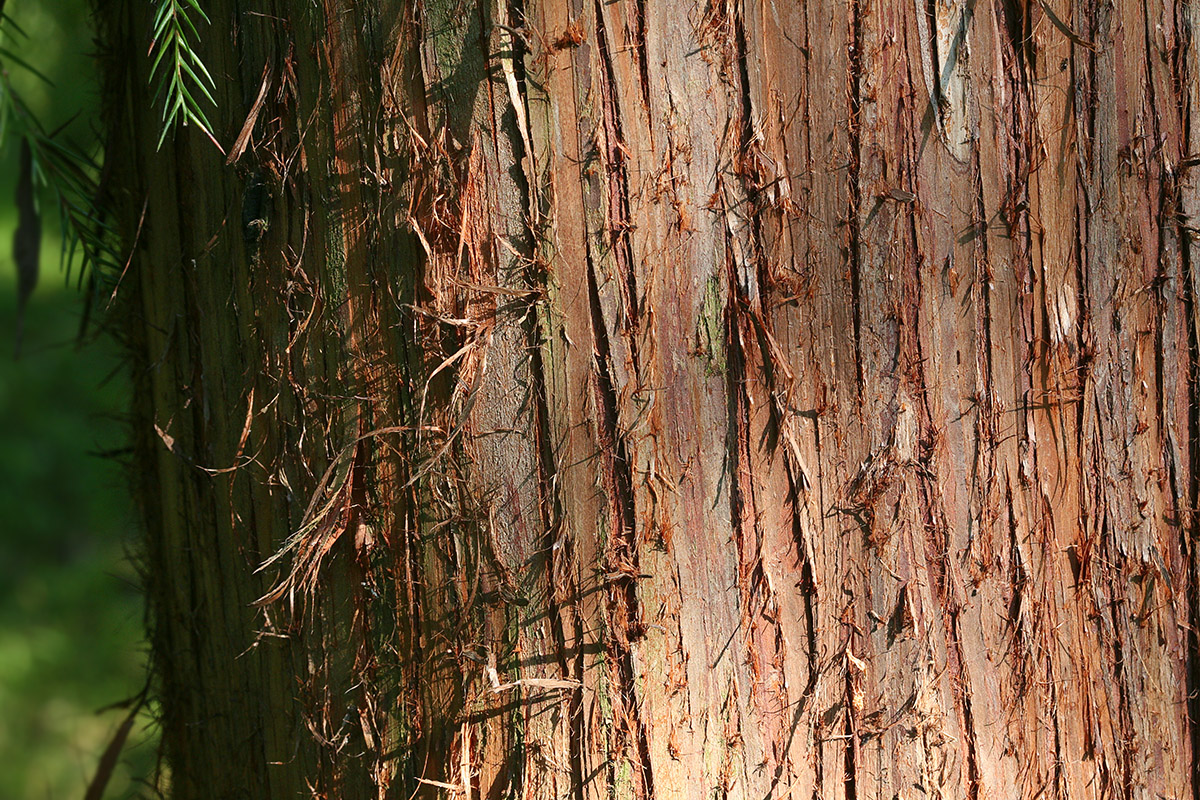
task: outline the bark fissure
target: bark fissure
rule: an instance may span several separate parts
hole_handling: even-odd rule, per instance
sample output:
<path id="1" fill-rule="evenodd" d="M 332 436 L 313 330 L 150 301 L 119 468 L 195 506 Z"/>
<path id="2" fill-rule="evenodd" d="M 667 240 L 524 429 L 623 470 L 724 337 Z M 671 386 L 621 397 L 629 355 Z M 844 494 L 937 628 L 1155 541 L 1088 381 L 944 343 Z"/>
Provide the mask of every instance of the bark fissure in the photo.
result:
<path id="1" fill-rule="evenodd" d="M 605 164 L 607 172 L 608 202 L 606 221 L 609 250 L 619 274 L 624 295 L 624 324 L 627 331 L 636 332 L 641 312 L 636 273 L 636 261 L 632 246 L 632 224 L 629 212 L 629 196 L 624 137 L 622 133 L 620 98 L 616 95 L 617 83 L 614 76 L 611 49 L 604 20 L 604 12 L 600 0 L 594 0 L 594 10 L 599 59 L 601 65 L 599 87 L 605 134 Z M 636 335 L 627 338 L 636 375 L 638 370 L 638 345 Z"/>
<path id="2" fill-rule="evenodd" d="M 862 197 L 860 187 L 861 147 L 861 115 L 862 47 L 861 34 L 862 18 L 860 0 L 850 0 L 850 40 L 848 45 L 850 113 L 847 123 L 850 142 L 850 158 L 848 166 L 848 204 L 846 225 L 848 230 L 848 262 L 853 310 L 853 342 L 856 378 L 856 393 L 861 403 L 864 387 L 864 371 L 862 347 L 862 298 L 860 252 L 860 213 Z"/>
<path id="3" fill-rule="evenodd" d="M 1200 775 L 1200 557 L 1197 552 L 1197 544 L 1200 540 L 1200 476 L 1200 400 L 1200 338 L 1197 331 L 1200 320 L 1196 297 L 1197 278 L 1192 261 L 1192 248 L 1185 244 L 1181 249 L 1181 275 L 1187 354 L 1185 370 L 1187 385 L 1187 405 L 1186 416 L 1189 470 L 1186 491 L 1186 507 L 1176 509 L 1179 516 L 1179 552 L 1184 561 L 1187 584 L 1184 602 L 1187 614 L 1186 661 L 1187 713 L 1192 775 Z M 1192 800 L 1200 800 L 1200 781 L 1194 781 L 1192 788 Z M 1185 229 L 1180 236 L 1185 243 L 1189 237 Z M 1181 203 L 1179 225 L 1184 225 Z"/>
<path id="4" fill-rule="evenodd" d="M 948 102 L 943 90 L 942 83 L 941 64 L 938 47 L 938 18 L 937 7 L 939 0 L 925 0 L 925 6 L 923 10 L 926 20 L 927 40 L 924 44 L 928 51 L 927 56 L 930 60 L 930 84 L 929 111 L 931 117 L 930 121 L 940 129 L 943 124 L 943 105 Z"/>
<path id="5" fill-rule="evenodd" d="M 641 574 L 635 516 L 632 471 L 625 438 L 620 431 L 618 416 L 618 397 L 611 377 L 609 335 L 605 325 L 594 266 L 589 253 L 587 275 L 595 348 L 595 376 L 600 413 L 599 443 L 604 461 L 612 508 L 604 568 L 607 600 L 607 626 L 605 646 L 612 663 L 610 670 L 619 702 L 617 728 L 629 741 L 612 743 L 618 753 L 627 748 L 632 751 L 633 760 L 642 783 L 638 791 L 646 798 L 653 798 L 653 776 L 647 735 L 637 694 L 633 642 L 645 634 L 636 582 Z M 611 762 L 610 771 L 618 766 Z"/>
<path id="6" fill-rule="evenodd" d="M 857 800 L 857 772 L 858 768 L 856 756 L 859 744 L 856 726 L 856 717 L 854 681 L 851 668 L 847 666 L 845 673 L 844 688 L 845 720 L 843 734 L 845 738 L 843 783 L 845 795 L 845 800 Z"/>
<path id="7" fill-rule="evenodd" d="M 535 308 L 527 310 L 533 396 L 535 400 L 539 461 L 539 503 L 544 531 L 542 550 L 549 554 L 550 566 L 546 574 L 547 613 L 555 643 L 559 670 L 562 678 L 579 682 L 583 687 L 584 657 L 583 649 L 568 643 L 567 626 L 572 626 L 570 642 L 582 642 L 578 619 L 579 587 L 576 579 L 574 545 L 565 528 L 563 507 L 559 489 L 561 476 L 552 429 L 552 416 L 547 400 L 548 388 L 542 354 L 547 350 L 546 336 Z M 585 799 L 584 755 L 586 738 L 582 691 L 571 691 L 567 706 L 567 734 L 571 795 L 577 800 Z"/>
<path id="8" fill-rule="evenodd" d="M 1108 609 L 1112 631 L 1111 642 L 1114 683 L 1118 689 L 1117 708 L 1121 738 L 1120 749 L 1121 791 L 1126 800 L 1132 800 L 1134 793 L 1133 750 L 1130 745 L 1134 740 L 1134 734 L 1125 672 L 1126 668 L 1125 651 L 1120 634 L 1123 625 L 1122 616 L 1125 612 L 1122 608 L 1122 604 L 1115 600 L 1110 600 Z M 1123 558 L 1118 553 L 1117 558 Z M 1056 739 L 1058 729 L 1056 724 Z"/>
<path id="9" fill-rule="evenodd" d="M 653 146 L 653 133 L 654 127 L 652 115 L 651 92 L 647 48 L 646 17 L 646 0 L 635 0 L 634 11 L 635 33 L 637 50 L 640 85 L 642 93 L 642 100 L 647 115 L 650 120 L 651 142 Z"/>
<path id="10" fill-rule="evenodd" d="M 969 800 L 978 800 L 980 789 L 977 736 L 971 702 L 973 684 L 959 627 L 962 610 L 957 588 L 952 582 L 953 568 L 951 560 L 949 526 L 936 488 L 939 483 L 936 458 L 938 432 L 933 429 L 934 412 L 930 402 L 931 388 L 927 383 L 924 367 L 927 360 L 919 335 L 914 337 L 914 357 L 910 368 L 920 410 L 920 437 L 917 443 L 919 468 L 918 488 L 926 535 L 927 557 L 933 562 L 931 572 L 936 598 L 940 606 L 946 631 L 946 668 L 954 697 L 960 711 L 966 770 L 966 789 Z M 922 306 L 919 296 L 908 304 L 915 310 L 914 333 L 921 330 L 919 310 Z M 910 282 L 918 295 L 921 287 L 919 271 L 915 270 Z M 915 215 L 910 215 L 914 245 L 916 241 Z"/>
<path id="11" fill-rule="evenodd" d="M 521 209 L 529 241 L 527 245 L 530 260 L 538 238 L 539 205 L 536 195 L 538 188 L 534 183 L 537 167 L 533 162 L 534 154 L 526 150 L 527 143 L 521 131 L 528 127 L 527 114 L 531 99 L 528 89 L 525 59 L 529 45 L 526 37 L 527 23 L 524 0 L 508 0 L 509 17 L 504 24 L 510 34 L 511 52 L 498 54 L 501 59 L 509 58 L 516 82 L 517 98 L 509 98 L 508 108 L 513 116 L 515 130 L 508 131 L 513 151 L 517 164 L 524 165 L 524 169 L 514 171 L 514 176 L 521 193 L 522 205 Z M 541 280 L 530 281 L 532 287 L 541 286 Z"/>
<path id="12" fill-rule="evenodd" d="M 755 161 L 748 169 L 739 170 L 748 200 L 752 207 L 749 217 L 750 253 L 753 260 L 756 286 L 752 286 L 746 276 L 741 276 L 741 291 L 749 293 L 746 301 L 752 304 L 761 323 L 767 326 L 766 299 L 772 288 L 772 283 L 764 250 L 762 228 L 764 215 L 772 212 L 764 196 L 768 191 L 773 195 L 779 191 L 779 181 L 786 179 L 776 164 L 769 174 L 763 174 L 760 134 L 755 128 L 755 110 L 752 100 L 743 4 L 739 1 L 732 18 L 740 94 L 740 158 Z M 771 354 L 767 348 L 761 348 L 765 369 L 770 370 Z M 782 420 L 777 417 L 775 422 L 782 425 Z"/>

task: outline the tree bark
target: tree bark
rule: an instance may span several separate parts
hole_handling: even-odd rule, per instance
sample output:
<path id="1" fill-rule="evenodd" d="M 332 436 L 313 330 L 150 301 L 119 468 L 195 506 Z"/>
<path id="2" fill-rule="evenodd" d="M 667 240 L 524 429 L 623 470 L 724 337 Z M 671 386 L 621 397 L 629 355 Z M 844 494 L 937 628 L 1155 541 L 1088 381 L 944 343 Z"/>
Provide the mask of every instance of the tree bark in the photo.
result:
<path id="1" fill-rule="evenodd" d="M 106 98 L 111 194 L 132 257 L 115 295 L 134 371 L 133 426 L 164 749 L 172 797 L 786 798 L 1200 798 L 1197 515 L 1200 78 L 1196 7 L 1185 0 L 812 0 L 805 3 L 486 0 L 209 4 L 202 53 L 218 84 L 214 127 L 230 158 L 187 128 L 157 151 L 159 113 L 148 91 L 151 3 L 101 3 L 110 53 Z"/>

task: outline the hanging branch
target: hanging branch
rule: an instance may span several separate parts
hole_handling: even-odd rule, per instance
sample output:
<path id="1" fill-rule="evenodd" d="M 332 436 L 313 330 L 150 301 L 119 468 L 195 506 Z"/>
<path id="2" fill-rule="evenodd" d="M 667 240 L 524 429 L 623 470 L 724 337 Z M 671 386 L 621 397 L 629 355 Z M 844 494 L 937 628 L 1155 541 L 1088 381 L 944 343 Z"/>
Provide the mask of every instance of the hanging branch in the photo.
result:
<path id="1" fill-rule="evenodd" d="M 215 101 L 212 95 L 215 83 L 195 48 L 201 38 L 190 14 L 194 11 L 206 24 L 210 21 L 197 0 L 154 0 L 157 7 L 154 24 L 154 37 L 149 48 L 152 58 L 151 81 L 157 84 L 155 102 L 163 98 L 163 125 L 158 144 L 160 149 L 169 131 L 178 123 L 195 125 L 224 154 L 223 150 L 213 134 L 211 126 L 201 106 L 202 99 L 215 106 Z"/>

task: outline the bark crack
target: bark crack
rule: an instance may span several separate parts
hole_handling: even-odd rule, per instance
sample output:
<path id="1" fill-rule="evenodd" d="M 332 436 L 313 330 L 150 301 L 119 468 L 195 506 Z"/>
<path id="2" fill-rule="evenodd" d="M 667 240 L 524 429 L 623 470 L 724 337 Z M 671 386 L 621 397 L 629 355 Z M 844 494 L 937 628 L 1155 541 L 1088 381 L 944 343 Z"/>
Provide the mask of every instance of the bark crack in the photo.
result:
<path id="1" fill-rule="evenodd" d="M 851 669 L 848 664 L 845 671 L 844 689 L 845 693 L 845 718 L 844 733 L 845 737 L 844 758 L 844 782 L 845 800 L 856 800 L 857 788 L 856 760 L 858 745 L 855 721 L 855 693 L 853 684 L 854 680 Z"/>
<path id="2" fill-rule="evenodd" d="M 651 134 L 651 143 L 653 146 L 653 122 L 651 114 L 650 83 L 648 73 L 648 59 L 646 39 L 646 9 L 645 0 L 636 0 L 634 7 L 635 29 L 639 67 L 639 75 L 642 98 L 647 114 L 648 127 Z"/>
<path id="3" fill-rule="evenodd" d="M 605 133 L 605 160 L 607 169 L 608 203 L 607 224 L 611 251 L 621 279 L 621 286 L 625 295 L 623 323 L 629 331 L 637 331 L 640 307 L 631 234 L 634 228 L 630 219 L 628 181 L 625 145 L 610 46 L 600 0 L 594 0 L 598 49 L 602 66 L 600 83 Z M 629 337 L 629 345 L 635 373 L 637 374 L 638 356 L 636 337 Z"/>
<path id="4" fill-rule="evenodd" d="M 610 666 L 610 674 L 616 687 L 615 707 L 620 706 L 615 716 L 627 741 L 612 742 L 617 751 L 632 750 L 642 783 L 643 798 L 654 797 L 652 771 L 647 730 L 641 716 L 635 684 L 636 675 L 631 642 L 645 633 L 635 580 L 640 574 L 635 521 L 632 471 L 625 439 L 619 429 L 618 400 L 610 369 L 610 344 L 604 320 L 594 266 L 589 252 L 587 276 L 595 347 L 596 388 L 600 407 L 598 432 L 605 472 L 613 504 L 606 553 L 607 594 L 606 607 L 609 629 L 605 644 Z"/>
<path id="5" fill-rule="evenodd" d="M 1183 297 L 1188 356 L 1186 366 L 1187 396 L 1188 484 L 1186 488 L 1187 508 L 1180 521 L 1180 552 L 1186 559 L 1187 636 L 1186 681 L 1189 738 L 1191 746 L 1191 775 L 1200 777 L 1200 629 L 1200 562 L 1197 558 L 1195 544 L 1200 538 L 1200 516 L 1196 512 L 1200 498 L 1200 420 L 1200 341 L 1197 333 L 1195 279 L 1191 257 L 1192 249 L 1185 245 L 1181 250 L 1182 259 Z M 1192 780 L 1192 800 L 1200 800 L 1200 780 Z"/>
<path id="6" fill-rule="evenodd" d="M 1126 800 L 1131 800 L 1135 793 L 1133 760 L 1136 735 L 1134 730 L 1125 671 L 1125 657 L 1120 631 L 1122 626 L 1123 602 L 1114 598 L 1109 602 L 1109 610 L 1112 626 L 1113 679 L 1118 691 L 1118 708 L 1121 739 L 1116 743 L 1120 753 L 1122 777 L 1122 790 Z M 1056 746 L 1057 750 L 1058 723 L 1055 718 Z"/>
<path id="7" fill-rule="evenodd" d="M 856 396 L 861 404 L 864 388 L 864 373 L 861 331 L 861 250 L 859 217 L 861 205 L 860 182 L 861 156 L 861 127 L 862 85 L 863 73 L 861 31 L 862 21 L 860 0 L 851 0 L 850 41 L 848 58 L 849 64 L 849 76 L 850 112 L 848 123 L 850 141 L 848 229 L 849 233 L 848 247 L 849 268 L 851 284 L 854 346 L 856 378 Z"/>

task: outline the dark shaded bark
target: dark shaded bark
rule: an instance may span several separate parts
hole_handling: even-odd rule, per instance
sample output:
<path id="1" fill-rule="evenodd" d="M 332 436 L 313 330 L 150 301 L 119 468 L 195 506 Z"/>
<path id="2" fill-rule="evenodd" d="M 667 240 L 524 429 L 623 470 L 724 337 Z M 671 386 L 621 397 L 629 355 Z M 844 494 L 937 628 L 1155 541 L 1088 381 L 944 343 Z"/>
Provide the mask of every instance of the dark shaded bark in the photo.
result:
<path id="1" fill-rule="evenodd" d="M 123 54 L 108 74 L 109 148 L 117 206 L 135 253 L 119 291 L 135 366 L 134 415 L 164 744 L 174 797 L 819 797 L 1182 797 L 1196 794 L 1198 346 L 1196 294 L 1200 82 L 1192 6 L 1179 0 L 724 2 L 323 2 L 254 8 L 212 1 L 203 52 L 218 83 L 217 138 L 249 134 L 230 164 L 201 136 L 186 130 L 156 153 L 158 112 L 146 96 L 149 5 L 104 3 L 109 47 Z"/>

